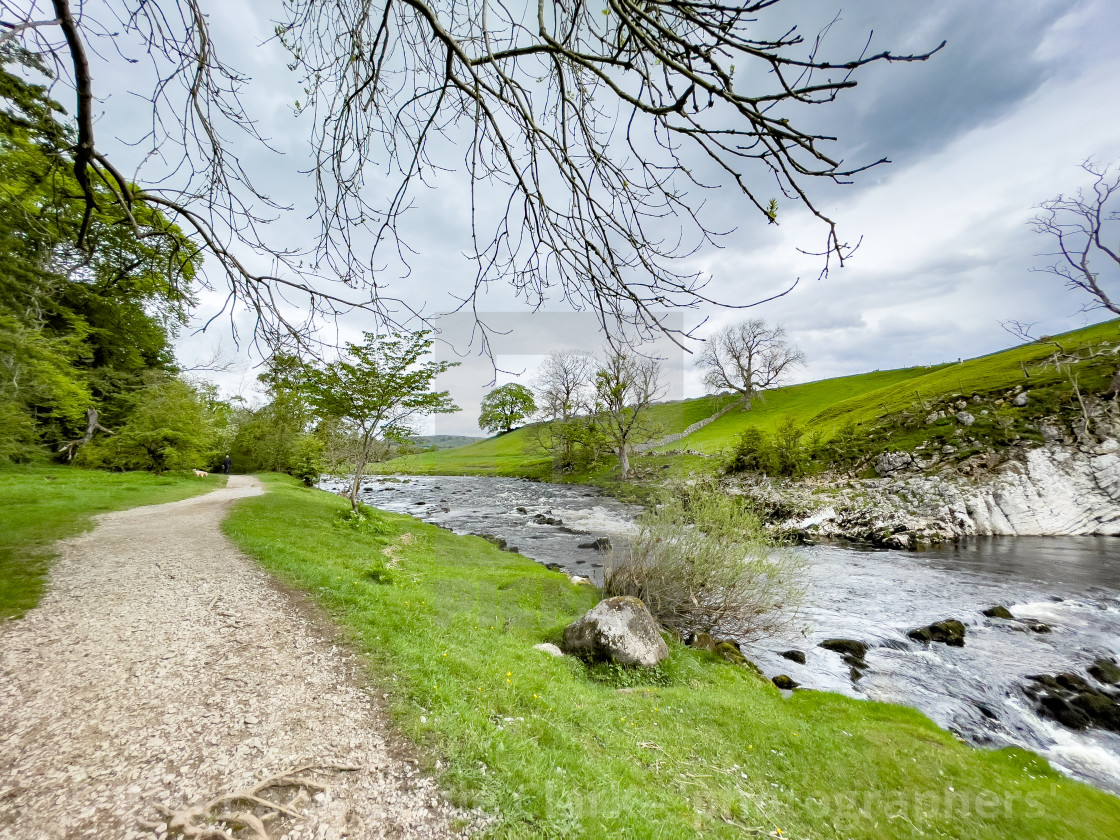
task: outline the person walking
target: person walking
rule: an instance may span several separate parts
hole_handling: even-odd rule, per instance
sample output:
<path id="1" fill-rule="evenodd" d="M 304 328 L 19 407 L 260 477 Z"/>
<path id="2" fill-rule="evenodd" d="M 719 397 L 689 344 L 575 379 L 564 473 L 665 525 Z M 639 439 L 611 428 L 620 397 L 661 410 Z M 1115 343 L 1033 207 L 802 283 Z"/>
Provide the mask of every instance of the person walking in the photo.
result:
<path id="1" fill-rule="evenodd" d="M 223 472 L 229 476 L 232 462 L 231 457 L 228 453 L 225 457 L 223 465 Z"/>

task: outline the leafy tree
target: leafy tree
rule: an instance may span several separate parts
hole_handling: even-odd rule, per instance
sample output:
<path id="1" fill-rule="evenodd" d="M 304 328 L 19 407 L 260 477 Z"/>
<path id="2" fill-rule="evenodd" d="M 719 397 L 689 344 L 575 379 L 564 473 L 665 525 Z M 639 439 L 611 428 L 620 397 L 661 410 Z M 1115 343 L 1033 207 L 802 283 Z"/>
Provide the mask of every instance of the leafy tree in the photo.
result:
<path id="1" fill-rule="evenodd" d="M 651 420 L 649 409 L 663 393 L 660 377 L 660 365 L 657 360 L 641 357 L 625 349 L 608 348 L 604 359 L 595 375 L 595 422 L 618 458 L 621 478 L 628 479 L 630 471 L 629 453 L 634 444 L 646 442 L 656 437 L 661 428 Z"/>
<path id="2" fill-rule="evenodd" d="M 167 371 L 174 365 L 169 341 L 194 302 L 190 293 L 199 256 L 158 211 L 146 206 L 113 209 L 111 200 L 102 212 L 84 222 L 85 207 L 67 156 L 76 139 L 60 105 L 49 98 L 45 87 L 28 83 L 13 73 L 11 61 L 19 61 L 43 73 L 35 58 L 17 53 L 0 71 L 0 330 L 0 369 L 6 373 L 0 389 L 4 413 L 31 418 L 0 429 L 0 448 L 10 457 L 28 457 L 41 440 L 70 453 L 105 425 L 118 425 L 131 404 L 129 393 L 142 386 L 150 371 Z M 78 249 L 73 245 L 84 223 L 85 247 Z M 94 188 L 95 195 L 107 199 L 103 185 Z"/>
<path id="3" fill-rule="evenodd" d="M 517 383 L 508 383 L 489 392 L 483 400 L 478 424 L 480 428 L 493 432 L 501 431 L 508 432 L 517 424 L 522 422 L 534 414 L 537 408 L 532 391 L 528 388 Z"/>
<path id="4" fill-rule="evenodd" d="M 750 410 L 753 398 L 762 390 L 779 384 L 792 369 L 805 363 L 804 353 L 788 341 L 783 325 L 769 326 L 762 319 L 752 319 L 722 328 L 710 338 L 699 360 L 699 365 L 706 371 L 705 382 L 712 391 L 729 389 L 741 395 L 744 408 Z"/>
<path id="5" fill-rule="evenodd" d="M 205 396 L 199 389 L 179 377 L 164 377 L 150 384 L 135 395 L 134 404 L 124 425 L 111 437 L 95 441 L 81 450 L 74 460 L 81 465 L 125 470 L 144 469 L 160 474 L 165 470 L 195 468 L 209 464 L 212 459 L 213 427 Z"/>
<path id="6" fill-rule="evenodd" d="M 353 509 L 357 511 L 357 495 L 368 464 L 387 454 L 389 442 L 410 436 L 412 421 L 424 415 L 458 412 L 447 391 L 432 391 L 432 380 L 458 363 L 419 360 L 430 353 L 432 343 L 429 331 L 382 336 L 366 332 L 363 344 L 348 343 L 341 358 L 322 367 L 308 366 L 305 371 L 308 398 L 321 418 L 338 423 L 341 430 L 349 434 L 354 444 L 350 454 L 353 477 L 349 494 Z"/>

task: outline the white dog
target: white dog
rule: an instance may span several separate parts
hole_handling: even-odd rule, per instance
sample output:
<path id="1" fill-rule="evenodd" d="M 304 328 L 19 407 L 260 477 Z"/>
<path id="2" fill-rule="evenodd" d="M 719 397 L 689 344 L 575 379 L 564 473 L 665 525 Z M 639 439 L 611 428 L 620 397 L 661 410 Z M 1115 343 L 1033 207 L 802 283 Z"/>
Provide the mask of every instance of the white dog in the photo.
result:
<path id="1" fill-rule="evenodd" d="M 200 478 L 204 478 L 208 476 L 208 472 L 197 469 L 193 470 L 195 476 Z"/>

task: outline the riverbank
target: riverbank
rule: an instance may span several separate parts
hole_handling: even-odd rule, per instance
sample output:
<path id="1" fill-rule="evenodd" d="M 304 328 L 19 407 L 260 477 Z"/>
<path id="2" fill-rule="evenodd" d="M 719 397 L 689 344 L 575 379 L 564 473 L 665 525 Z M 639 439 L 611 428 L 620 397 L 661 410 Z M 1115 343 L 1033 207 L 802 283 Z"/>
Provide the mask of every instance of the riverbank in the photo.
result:
<path id="1" fill-rule="evenodd" d="M 274 479 L 268 496 L 241 502 L 225 527 L 236 543 L 290 583 L 311 592 L 345 628 L 351 643 L 364 653 L 402 731 L 422 746 L 429 768 L 462 806 L 481 806 L 495 816 L 494 836 L 648 836 L 653 826 L 665 837 L 767 835 L 793 837 L 922 837 L 941 834 L 956 838 L 1106 836 L 1120 820 L 1120 800 L 1057 774 L 1035 755 L 1019 750 L 980 751 L 967 746 L 913 710 L 817 692 L 782 693 L 752 671 L 676 644 L 661 669 L 642 682 L 630 673 L 588 668 L 570 658 L 554 659 L 532 646 L 557 639 L 562 628 L 597 601 L 597 593 L 520 556 L 500 551 L 482 539 L 458 537 L 408 517 L 376 512 L 356 524 L 346 523 L 345 501 Z"/>
<path id="2" fill-rule="evenodd" d="M 0 472 L 0 620 L 16 617 L 35 606 L 42 595 L 53 555 L 53 543 L 92 527 L 92 517 L 105 512 L 184 499 L 225 485 L 226 475 L 214 475 L 202 479 L 186 473 L 169 473 L 159 476 L 141 472 L 112 473 L 60 465 L 8 467 Z"/>

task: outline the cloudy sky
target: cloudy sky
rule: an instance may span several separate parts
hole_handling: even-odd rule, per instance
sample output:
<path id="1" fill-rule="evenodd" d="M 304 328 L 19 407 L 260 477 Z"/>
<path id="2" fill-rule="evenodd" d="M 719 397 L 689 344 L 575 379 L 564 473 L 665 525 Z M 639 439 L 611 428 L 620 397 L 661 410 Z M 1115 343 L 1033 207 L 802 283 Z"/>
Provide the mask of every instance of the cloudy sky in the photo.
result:
<path id="1" fill-rule="evenodd" d="M 685 328 L 701 324 L 699 335 L 746 316 L 782 322 L 809 359 L 798 381 L 975 356 L 1014 343 L 999 322 L 1010 319 L 1036 323 L 1037 334 L 1054 333 L 1103 319 L 1099 312 L 1083 312 L 1085 301 L 1037 268 L 1047 244 L 1027 224 L 1040 202 L 1086 183 L 1078 164 L 1089 158 L 1120 165 L 1120 9 L 1115 0 L 897 0 L 893 2 L 786 0 L 766 22 L 774 31 L 791 22 L 812 34 L 839 15 L 825 42 L 830 54 L 850 57 L 874 32 L 872 48 L 904 53 L 926 50 L 945 39 L 947 47 L 927 62 L 867 68 L 854 91 L 806 116 L 812 127 L 839 138 L 835 150 L 850 164 L 888 157 L 893 163 L 862 174 L 852 186 L 820 188 L 816 194 L 822 210 L 839 222 L 844 240 L 863 243 L 848 264 L 817 280 L 819 262 L 797 250 L 819 246 L 822 232 L 805 215 L 789 208 L 778 226 L 765 225 L 727 188 L 708 199 L 719 217 L 740 225 L 736 232 L 693 258 L 692 267 L 710 277 L 710 295 L 730 303 L 748 303 L 800 280 L 795 290 L 777 301 L 746 311 L 712 309 L 679 315 Z M 281 156 L 247 144 L 240 150 L 258 184 L 297 209 L 273 227 L 274 241 L 309 241 L 313 205 L 306 175 L 307 125 L 291 115 L 299 89 L 278 47 L 266 44 L 272 25 L 265 3 L 226 0 L 211 11 L 211 24 L 227 60 L 251 77 L 245 102 Z M 391 291 L 432 313 L 449 310 L 474 274 L 463 254 L 467 222 L 462 211 L 463 183 L 452 173 L 435 188 L 417 191 L 406 234 L 416 252 L 410 277 L 395 281 Z M 592 316 L 567 314 L 557 301 L 531 316 L 507 289 L 493 288 L 477 305 L 500 333 L 492 341 L 500 382 L 529 377 L 542 355 L 556 349 L 594 349 L 601 345 Z M 477 400 L 495 375 L 490 360 L 478 359 L 468 324 L 460 317 L 443 321 L 444 354 L 464 363 L 443 381 L 465 411 L 437 419 L 431 431 L 476 435 Z M 119 159 L 136 153 L 123 143 L 141 132 L 143 112 L 125 90 L 142 82 L 140 68 L 126 69 L 106 50 L 96 72 L 101 94 L 100 143 L 121 142 L 112 149 Z M 219 346 L 238 363 L 218 380 L 227 393 L 250 393 L 257 357 L 233 345 L 228 318 L 219 318 L 202 335 L 190 330 L 181 342 L 180 357 L 189 366 Z M 703 390 L 690 356 L 663 346 L 673 397 L 696 396 Z M 356 338 L 367 321 L 352 315 L 329 337 Z M 222 295 L 205 296 L 199 322 L 212 314 Z"/>

